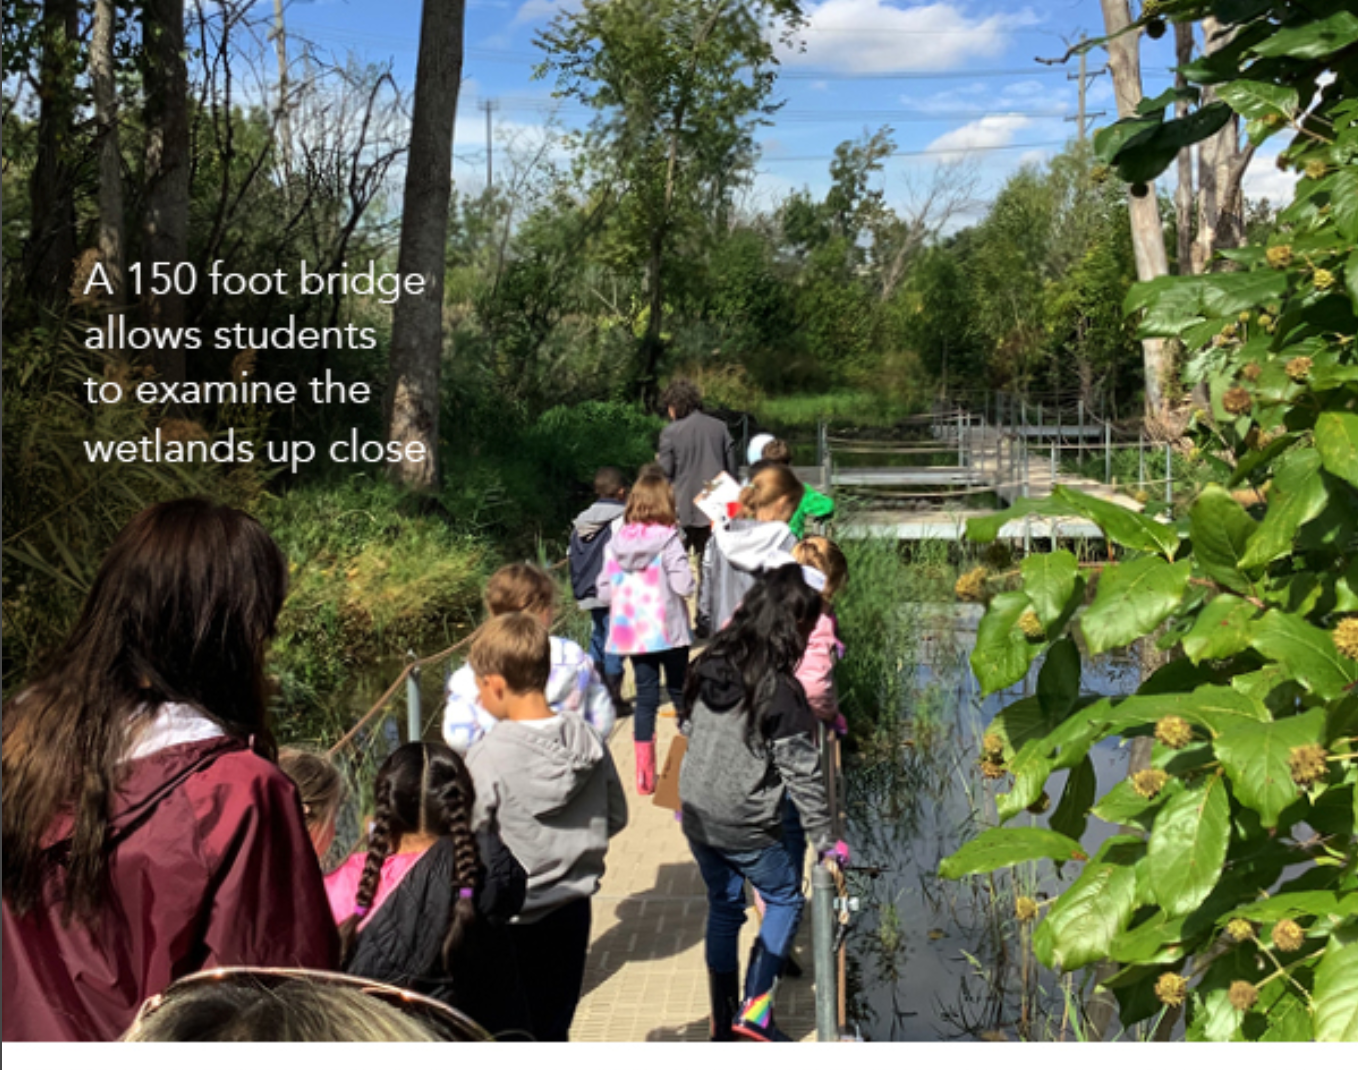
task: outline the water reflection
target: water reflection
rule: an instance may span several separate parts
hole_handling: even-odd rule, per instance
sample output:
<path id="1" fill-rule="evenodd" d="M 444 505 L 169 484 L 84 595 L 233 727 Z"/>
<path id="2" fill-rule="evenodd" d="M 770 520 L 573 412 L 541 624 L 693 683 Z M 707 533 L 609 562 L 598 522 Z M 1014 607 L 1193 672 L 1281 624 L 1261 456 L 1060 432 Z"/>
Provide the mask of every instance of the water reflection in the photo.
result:
<path id="1" fill-rule="evenodd" d="M 937 877 L 938 862 L 976 832 L 997 822 L 995 796 L 1009 789 L 1007 782 L 982 779 L 977 764 L 979 739 L 996 713 L 1015 700 L 1035 693 L 1039 661 L 1025 680 L 1001 693 L 983 698 L 967 663 L 981 612 L 978 606 L 921 609 L 922 630 L 913 658 L 916 667 L 909 681 L 901 738 L 859 758 L 846 776 L 850 840 L 863 867 L 851 873 L 852 888 L 862 905 L 849 938 L 849 1019 L 870 1040 L 1002 1039 L 1073 1039 L 1082 1030 L 1080 979 L 1060 977 L 1040 967 L 1030 954 L 1031 925 L 1022 933 L 1013 906 L 1016 894 L 1045 898 L 1063 886 L 1053 864 L 1042 862 L 956 882 Z M 1134 652 L 1085 660 L 1081 689 L 1087 694 L 1122 695 L 1135 691 L 1141 673 Z M 1108 740 L 1090 752 L 1101 794 L 1125 775 L 1127 750 Z M 1092 819 L 1082 842 L 1090 852 L 1116 829 Z M 1067 773 L 1062 772 L 1047 785 L 1052 800 L 1058 800 Z M 1015 817 L 1014 824 L 1046 825 L 1048 814 Z"/>

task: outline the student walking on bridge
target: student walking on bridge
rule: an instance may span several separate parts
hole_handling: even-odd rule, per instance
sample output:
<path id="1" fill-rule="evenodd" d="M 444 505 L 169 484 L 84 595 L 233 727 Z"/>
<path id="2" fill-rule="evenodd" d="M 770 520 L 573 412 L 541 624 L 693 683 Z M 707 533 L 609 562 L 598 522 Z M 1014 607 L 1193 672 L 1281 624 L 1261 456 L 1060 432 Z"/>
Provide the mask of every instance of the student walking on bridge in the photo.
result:
<path id="1" fill-rule="evenodd" d="M 784 835 L 783 808 L 789 796 L 818 854 L 847 861 L 848 847 L 833 840 L 832 823 L 815 736 L 815 719 L 794 672 L 822 610 L 820 596 L 805 583 L 800 566 L 791 563 L 766 574 L 752 587 L 730 623 L 694 662 L 686 688 L 686 714 L 680 725 L 690 739 L 680 775 L 683 828 L 708 890 L 706 946 L 714 1040 L 731 1040 L 735 1035 L 761 1041 L 785 1039 L 773 1024 L 773 989 L 795 936 L 804 902 L 800 870 L 790 855 Z M 766 909 L 740 998 L 738 940 L 746 909 L 745 880 L 760 894 Z"/>

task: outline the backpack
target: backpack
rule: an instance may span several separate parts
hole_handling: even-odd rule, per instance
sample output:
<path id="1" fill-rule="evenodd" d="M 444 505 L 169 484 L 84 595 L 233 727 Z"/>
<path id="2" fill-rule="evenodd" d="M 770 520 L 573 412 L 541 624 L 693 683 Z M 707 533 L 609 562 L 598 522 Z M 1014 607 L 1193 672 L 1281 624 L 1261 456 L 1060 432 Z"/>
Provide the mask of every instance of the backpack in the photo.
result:
<path id="1" fill-rule="evenodd" d="M 578 531 L 573 527 L 569 542 L 568 559 L 571 585 L 574 597 L 579 601 L 597 597 L 597 581 L 603 565 L 605 550 L 611 539 L 612 525 L 607 523 L 588 539 L 581 538 Z"/>

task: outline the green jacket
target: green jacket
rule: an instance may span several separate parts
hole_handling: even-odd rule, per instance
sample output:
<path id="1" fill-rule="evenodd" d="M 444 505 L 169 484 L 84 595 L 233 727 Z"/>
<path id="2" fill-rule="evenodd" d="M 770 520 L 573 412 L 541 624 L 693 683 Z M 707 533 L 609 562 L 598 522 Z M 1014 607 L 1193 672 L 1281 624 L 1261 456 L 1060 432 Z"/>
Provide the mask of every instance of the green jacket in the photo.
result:
<path id="1" fill-rule="evenodd" d="M 788 524 L 798 541 L 805 537 L 806 517 L 814 517 L 823 521 L 832 517 L 834 512 L 834 503 L 831 498 L 809 486 L 805 486 L 801 501 Z"/>

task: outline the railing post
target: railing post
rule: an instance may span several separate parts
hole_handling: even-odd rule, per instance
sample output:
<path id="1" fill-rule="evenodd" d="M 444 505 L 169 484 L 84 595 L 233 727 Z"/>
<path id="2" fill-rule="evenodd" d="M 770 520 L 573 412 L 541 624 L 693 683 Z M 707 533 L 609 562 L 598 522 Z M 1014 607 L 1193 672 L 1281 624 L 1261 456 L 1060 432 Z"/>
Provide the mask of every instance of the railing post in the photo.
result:
<path id="1" fill-rule="evenodd" d="M 1105 485 L 1111 485 L 1111 425 L 1106 418 L 1104 422 L 1105 440 Z"/>
<path id="2" fill-rule="evenodd" d="M 742 413 L 741 422 L 741 449 L 737 461 L 737 467 L 747 462 L 748 458 L 749 438 L 749 413 Z M 738 478 L 739 472 L 730 474 Z"/>
<path id="3" fill-rule="evenodd" d="M 407 695 L 407 742 L 419 742 L 422 737 L 422 715 L 420 685 L 420 677 L 421 671 L 419 665 L 413 665 L 408 673 L 406 681 Z M 414 659 L 414 651 L 408 651 L 408 657 Z"/>
<path id="4" fill-rule="evenodd" d="M 1172 464 L 1172 451 L 1170 443 L 1167 440 L 1165 447 L 1166 487 L 1165 498 L 1167 506 L 1172 515 L 1172 495 L 1173 491 Z"/>
<path id="5" fill-rule="evenodd" d="M 838 980 L 834 954 L 836 886 L 833 877 L 823 862 L 819 862 L 813 867 L 812 880 L 813 944 L 814 956 L 817 1041 L 822 1042 L 836 1042 L 838 1038 Z"/>
<path id="6" fill-rule="evenodd" d="M 1077 402 L 1078 410 L 1078 429 L 1077 452 L 1078 464 L 1083 465 L 1084 419 L 1084 403 L 1082 398 Z"/>
<path id="7" fill-rule="evenodd" d="M 963 417 L 962 410 L 959 403 L 956 419 L 958 446 L 958 468 L 965 468 L 963 434 Z"/>
<path id="8" fill-rule="evenodd" d="M 1145 474 L 1145 450 L 1144 431 L 1139 431 L 1138 436 L 1138 453 L 1139 457 L 1138 472 L 1138 489 L 1144 491 L 1146 481 Z"/>

